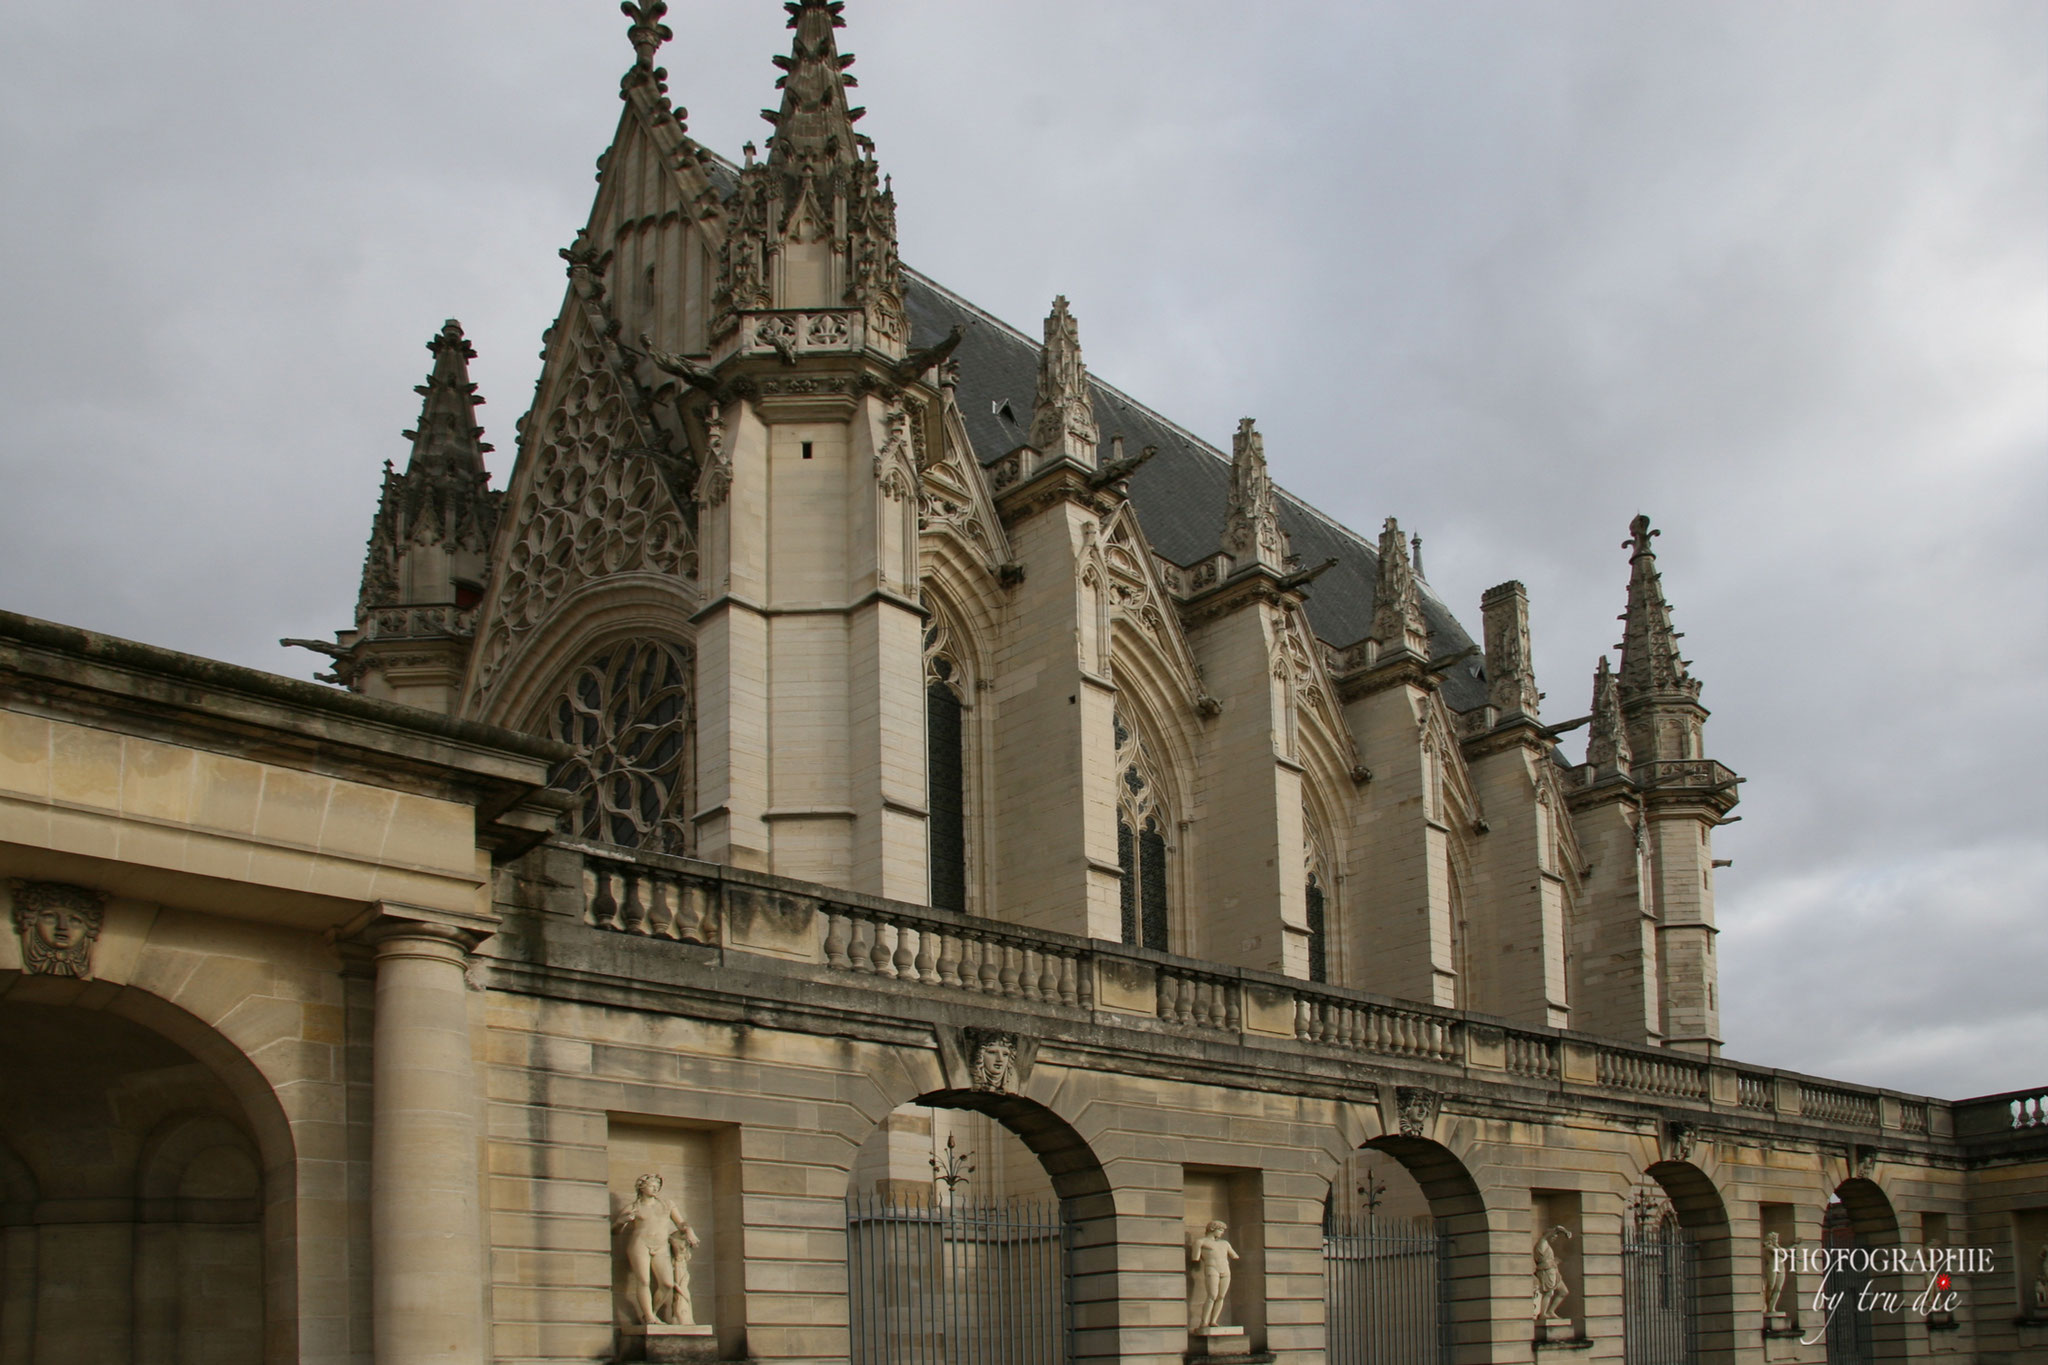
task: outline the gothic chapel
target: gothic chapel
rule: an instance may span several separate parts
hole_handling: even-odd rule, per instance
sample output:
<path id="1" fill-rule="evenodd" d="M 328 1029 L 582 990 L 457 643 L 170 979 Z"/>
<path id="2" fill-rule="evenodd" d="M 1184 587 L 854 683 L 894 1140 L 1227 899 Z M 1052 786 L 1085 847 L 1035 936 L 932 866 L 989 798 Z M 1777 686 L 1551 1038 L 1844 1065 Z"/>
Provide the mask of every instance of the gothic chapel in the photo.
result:
<path id="1" fill-rule="evenodd" d="M 1523 584 L 1484 594 L 1476 642 L 1432 592 L 1396 520 L 1367 540 L 1279 489 L 1252 417 L 1219 449 L 1088 374 L 1076 312 L 1055 298 L 1038 337 L 1016 331 L 898 260 L 896 199 L 854 105 L 840 0 L 793 0 L 769 135 L 733 162 L 692 140 L 659 65 L 665 4 L 625 4 L 633 57 L 589 220 L 563 251 L 568 284 L 502 491 L 491 487 L 468 336 L 452 319 L 437 334 L 404 469 L 385 466 L 353 625 L 328 642 L 321 687 L 14 616 L 0 616 L 0 868 L 14 933 L 0 947 L 0 1030 L 36 1042 L 1 1065 L 0 1365 L 86 1360 L 422 1365 L 651 1359 L 893 1365 L 1517 1363 L 2048 1359 L 2048 1121 L 2042 1091 L 1956 1103 L 1747 1065 L 1721 1055 L 1712 847 L 1742 780 L 1710 755 L 1701 683 L 1679 652 L 1647 516 L 1628 527 L 1619 658 L 1577 661 L 1584 715 L 1541 715 Z M 1824 1321 L 1769 1248 L 1830 1245 L 1991 1245 L 2005 1257 L 1945 1319 L 1857 1310 Z M 1584 727 L 1583 764 L 1557 742 Z"/>

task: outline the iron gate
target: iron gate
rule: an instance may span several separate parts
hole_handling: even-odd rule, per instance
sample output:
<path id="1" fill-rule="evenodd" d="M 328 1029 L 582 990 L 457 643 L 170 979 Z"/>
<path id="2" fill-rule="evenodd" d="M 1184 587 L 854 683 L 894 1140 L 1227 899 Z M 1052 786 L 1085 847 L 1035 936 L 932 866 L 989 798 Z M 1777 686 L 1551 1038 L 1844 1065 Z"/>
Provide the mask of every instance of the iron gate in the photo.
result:
<path id="1" fill-rule="evenodd" d="M 1069 1225 L 1060 1203 L 958 1201 L 936 1205 L 877 1196 L 854 1196 L 848 1200 L 848 1263 L 852 1365 L 1065 1365 L 1071 1359 L 1071 1306 L 1069 1288 Z"/>
<path id="2" fill-rule="evenodd" d="M 1859 1303 L 1872 1278 L 1869 1273 L 1844 1267 L 1829 1269 L 1822 1286 L 1828 1295 L 1843 1295 L 1826 1324 L 1826 1358 L 1829 1365 L 1872 1365 L 1874 1358 L 1871 1313 Z M 1824 1217 L 1822 1243 L 1829 1250 L 1848 1250 L 1858 1245 L 1848 1210 L 1838 1202 L 1829 1205 Z"/>
<path id="3" fill-rule="evenodd" d="M 1329 1220 L 1323 1242 L 1326 1283 L 1326 1358 L 1329 1365 L 1449 1365 L 1451 1350 L 1449 1279 L 1450 1239 L 1435 1228 L 1369 1217 Z"/>
<path id="4" fill-rule="evenodd" d="M 1625 1220 L 1623 1230 L 1624 1325 L 1626 1365 L 1697 1365 L 1697 1249 L 1689 1233 L 1671 1218 L 1649 1221 Z"/>

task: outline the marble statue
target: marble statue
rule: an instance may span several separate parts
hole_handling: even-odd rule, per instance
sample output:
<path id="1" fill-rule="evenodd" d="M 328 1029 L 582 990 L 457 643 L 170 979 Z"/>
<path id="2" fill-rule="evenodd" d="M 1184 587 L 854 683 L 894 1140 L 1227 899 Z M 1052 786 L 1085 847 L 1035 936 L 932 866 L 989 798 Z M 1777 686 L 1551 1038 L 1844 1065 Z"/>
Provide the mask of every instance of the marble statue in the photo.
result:
<path id="1" fill-rule="evenodd" d="M 1223 1221 L 1213 1220 L 1206 1225 L 1203 1235 L 1194 1242 L 1190 1256 L 1193 1273 L 1198 1276 L 1202 1295 L 1202 1303 L 1196 1329 L 1219 1327 L 1232 1279 L 1230 1262 L 1240 1258 L 1225 1236 L 1228 1227 Z"/>
<path id="2" fill-rule="evenodd" d="M 688 1265 L 700 1240 L 674 1205 L 662 1196 L 663 1180 L 659 1174 L 649 1173 L 638 1177 L 635 1197 L 614 1221 L 613 1232 L 623 1236 L 623 1252 L 628 1268 L 627 1303 L 642 1325 L 688 1326 L 695 1324 L 688 1286 Z"/>
<path id="3" fill-rule="evenodd" d="M 1766 1287 L 1764 1298 L 1764 1311 L 1767 1316 L 1779 1312 L 1778 1304 L 1784 1292 L 1787 1276 L 1785 1258 L 1779 1257 L 1780 1235 L 1775 1231 L 1765 1235 L 1763 1248 L 1765 1260 Z"/>
<path id="4" fill-rule="evenodd" d="M 2032 1288 L 2034 1308 L 2037 1314 L 2048 1314 L 2048 1240 L 2044 1240 L 2039 1252 L 2037 1274 Z"/>
<path id="5" fill-rule="evenodd" d="M 1562 1225 L 1554 1226 L 1538 1240 L 1534 1248 L 1534 1264 L 1532 1298 L 1533 1315 L 1536 1321 L 1541 1322 L 1557 1317 L 1559 1309 L 1569 1297 L 1570 1289 L 1563 1277 L 1556 1245 L 1560 1238 L 1567 1241 L 1574 1235 Z"/>

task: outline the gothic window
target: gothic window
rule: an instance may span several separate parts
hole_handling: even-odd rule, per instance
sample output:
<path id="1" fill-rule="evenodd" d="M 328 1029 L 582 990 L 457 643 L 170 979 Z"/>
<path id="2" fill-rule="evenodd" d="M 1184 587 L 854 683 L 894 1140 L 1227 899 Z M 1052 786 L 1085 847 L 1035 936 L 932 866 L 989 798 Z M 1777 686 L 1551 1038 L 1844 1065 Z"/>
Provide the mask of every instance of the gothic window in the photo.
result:
<path id="1" fill-rule="evenodd" d="M 1168 947 L 1167 845 L 1164 831 L 1166 818 L 1147 752 L 1118 715 L 1114 720 L 1119 778 L 1117 794 L 1119 862 L 1121 877 L 1122 939 L 1126 943 L 1163 951 Z"/>
<path id="2" fill-rule="evenodd" d="M 577 801 L 568 818 L 574 831 L 583 837 L 626 847 L 680 855 L 688 851 L 688 818 L 693 759 L 692 661 L 688 649 L 644 638 L 621 644 L 590 658 L 576 668 L 547 715 L 550 733 L 578 750 L 559 772 L 554 784 Z"/>
<path id="3" fill-rule="evenodd" d="M 943 628 L 935 626 L 926 633 L 928 830 L 931 905 L 964 913 L 967 909 L 964 709 L 960 692 L 961 670 L 947 647 Z"/>
<path id="4" fill-rule="evenodd" d="M 1312 829 L 1305 837 L 1305 915 L 1308 929 L 1307 956 L 1308 977 L 1312 982 L 1327 983 L 1329 979 L 1327 923 L 1328 911 L 1328 873 L 1320 842 Z"/>

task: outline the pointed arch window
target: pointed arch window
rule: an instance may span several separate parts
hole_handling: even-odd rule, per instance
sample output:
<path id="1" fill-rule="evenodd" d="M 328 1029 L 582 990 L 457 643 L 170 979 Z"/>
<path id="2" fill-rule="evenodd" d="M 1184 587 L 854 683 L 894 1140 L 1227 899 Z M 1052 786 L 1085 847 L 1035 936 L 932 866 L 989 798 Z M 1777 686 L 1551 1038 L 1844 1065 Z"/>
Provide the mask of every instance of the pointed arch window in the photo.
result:
<path id="1" fill-rule="evenodd" d="M 1307 962 L 1308 980 L 1324 984 L 1329 981 L 1328 922 L 1330 878 L 1320 840 L 1313 829 L 1308 829 L 1304 843 L 1305 877 L 1305 915 L 1307 926 Z"/>
<path id="2" fill-rule="evenodd" d="M 558 772 L 553 784 L 576 800 L 567 822 L 581 837 L 631 848 L 678 855 L 689 852 L 688 821 L 693 773 L 692 653 L 684 646 L 641 638 L 594 654 L 575 669 L 546 716 L 550 734 L 578 751 Z"/>
<path id="3" fill-rule="evenodd" d="M 962 670 L 942 627 L 934 626 L 926 632 L 928 835 L 931 905 L 963 913 L 967 911 L 965 738 Z"/>
<path id="4" fill-rule="evenodd" d="M 1168 947 L 1167 813 L 1161 806 L 1161 795 L 1146 748 L 1117 714 L 1113 721 L 1116 741 L 1118 847 L 1121 882 L 1122 938 L 1125 943 L 1165 951 Z"/>

